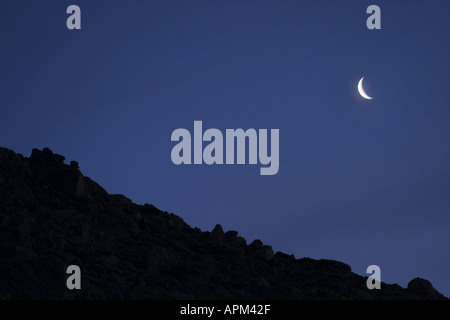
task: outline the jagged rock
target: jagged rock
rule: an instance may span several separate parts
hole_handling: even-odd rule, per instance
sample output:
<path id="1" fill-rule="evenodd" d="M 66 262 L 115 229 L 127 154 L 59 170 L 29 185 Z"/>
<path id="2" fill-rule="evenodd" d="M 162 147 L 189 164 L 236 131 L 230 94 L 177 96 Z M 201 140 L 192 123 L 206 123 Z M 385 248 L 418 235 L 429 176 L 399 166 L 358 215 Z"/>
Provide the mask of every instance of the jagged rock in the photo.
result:
<path id="1" fill-rule="evenodd" d="M 409 282 L 407 286 L 407 287 L 409 291 L 423 299 L 429 299 L 438 300 L 443 298 L 443 295 L 433 288 L 432 284 L 427 280 L 420 278 L 414 278 Z"/>
<path id="2" fill-rule="evenodd" d="M 79 169 L 79 163 L 76 161 L 71 161 L 70 163 L 70 167 L 75 169 Z"/>
<path id="3" fill-rule="evenodd" d="M 218 223 L 212 231 L 211 234 L 214 240 L 214 242 L 218 247 L 222 247 L 224 244 L 224 232 L 221 225 L 219 224 Z"/>
<path id="4" fill-rule="evenodd" d="M 232 230 L 225 232 L 225 236 L 228 242 L 229 241 L 230 241 L 237 237 L 238 233 L 237 231 Z"/>
<path id="5" fill-rule="evenodd" d="M 412 280 L 406 289 L 399 286 L 382 283 L 382 290 L 368 290 L 365 286 L 366 278 L 351 272 L 350 266 L 334 260 L 297 259 L 293 256 L 278 252 L 274 255 L 272 248 L 257 239 L 249 245 L 236 231 L 224 231 L 219 224 L 209 233 L 190 227 L 178 216 L 161 211 L 152 205 L 137 205 L 123 195 L 110 195 L 99 185 L 81 174 L 76 160 L 66 166 L 64 157 L 53 153 L 50 149 L 33 149 L 30 159 L 0 147 L 0 299 L 368 299 L 445 299 L 428 281 L 417 278 Z M 82 290 L 78 292 L 65 289 L 66 268 L 74 263 L 82 269 Z"/>
<path id="6" fill-rule="evenodd" d="M 271 260 L 274 255 L 274 253 L 271 246 L 265 245 L 263 245 L 262 241 L 258 239 L 256 239 L 248 246 L 247 250 L 247 254 L 254 257 L 261 258 L 265 260 Z"/>
<path id="7" fill-rule="evenodd" d="M 263 245 L 262 241 L 258 239 L 254 240 L 249 246 L 249 249 L 254 250 L 262 247 Z"/>

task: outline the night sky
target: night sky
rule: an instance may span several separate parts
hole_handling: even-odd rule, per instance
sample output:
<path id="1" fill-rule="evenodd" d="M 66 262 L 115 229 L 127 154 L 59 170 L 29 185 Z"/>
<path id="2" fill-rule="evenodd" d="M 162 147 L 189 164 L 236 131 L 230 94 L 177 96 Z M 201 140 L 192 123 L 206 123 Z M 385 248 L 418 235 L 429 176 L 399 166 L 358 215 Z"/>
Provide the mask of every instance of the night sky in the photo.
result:
<path id="1" fill-rule="evenodd" d="M 0 5 L 0 145 L 29 156 L 33 148 L 49 147 L 54 151 L 80 163 L 80 170 L 110 192 L 123 194 L 140 204 L 149 203 L 180 216 L 190 225 L 209 231 L 219 222 L 225 230 L 236 230 L 250 242 L 257 238 L 277 250 L 301 257 L 336 259 L 349 264 L 354 272 L 365 276 L 366 267 L 374 263 L 381 267 L 381 281 L 404 285 L 416 275 L 430 280 L 436 289 L 450 297 L 450 61 L 450 1 L 315 1 L 211 0 L 167 1 L 1 0 Z M 174 165 L 171 160 L 171 132 L 179 127 L 193 131 L 194 120 L 202 120 L 204 129 L 280 129 L 280 169 L 277 175 L 263 176 L 259 174 L 260 165 Z M 71 3 L 81 7 L 81 30 L 68 30 L 66 9 Z M 377 3 L 381 9 L 381 30 L 368 30 L 366 8 Z M 357 83 L 363 75 L 365 90 L 374 100 L 365 100 L 358 94 Z"/>

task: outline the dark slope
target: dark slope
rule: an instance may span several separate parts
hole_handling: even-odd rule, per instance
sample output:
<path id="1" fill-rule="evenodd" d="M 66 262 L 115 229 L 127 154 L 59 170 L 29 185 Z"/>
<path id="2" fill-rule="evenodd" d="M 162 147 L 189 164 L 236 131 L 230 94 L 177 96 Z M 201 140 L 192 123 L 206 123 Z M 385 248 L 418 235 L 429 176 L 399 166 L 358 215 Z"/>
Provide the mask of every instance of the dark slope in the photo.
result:
<path id="1" fill-rule="evenodd" d="M 178 216 L 161 211 L 150 205 L 139 206 L 122 195 L 110 195 L 96 183 L 81 174 L 75 161 L 66 166 L 63 156 L 54 154 L 48 148 L 41 151 L 34 149 L 30 158 L 26 158 L 7 149 L 0 148 L 0 298 L 7 299 L 241 299 L 443 299 L 427 280 L 416 278 L 410 282 L 407 289 L 383 283 L 381 290 L 366 290 L 366 278 L 353 273 L 347 264 L 330 260 L 296 259 L 292 256 L 281 253 L 274 254 L 270 246 L 265 246 L 258 239 L 249 245 L 234 231 L 224 232 L 218 224 L 212 232 L 205 232 L 190 227 Z M 69 291 L 66 287 L 66 267 L 73 264 L 80 266 L 82 273 L 82 290 Z"/>

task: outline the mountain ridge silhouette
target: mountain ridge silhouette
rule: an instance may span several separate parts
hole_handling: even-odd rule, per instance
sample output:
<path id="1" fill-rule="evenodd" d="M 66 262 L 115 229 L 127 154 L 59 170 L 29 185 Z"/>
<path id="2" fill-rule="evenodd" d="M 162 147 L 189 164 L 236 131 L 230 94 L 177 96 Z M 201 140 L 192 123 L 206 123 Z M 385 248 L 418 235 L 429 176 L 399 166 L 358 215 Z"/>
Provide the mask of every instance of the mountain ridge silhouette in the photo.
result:
<path id="1" fill-rule="evenodd" d="M 257 240 L 249 244 L 235 231 L 224 232 L 219 224 L 210 232 L 190 227 L 178 216 L 158 209 L 151 204 L 137 205 L 125 196 L 108 194 L 100 185 L 82 174 L 76 161 L 65 164 L 65 157 L 54 153 L 48 148 L 33 150 L 29 158 L 0 146 L 0 299 L 278 299 L 357 299 L 361 300 L 414 299 L 438 300 L 447 298 L 433 288 L 429 281 L 419 278 L 412 279 L 406 288 L 393 284 L 381 283 L 381 290 L 369 290 L 366 286 L 367 278 L 354 273 L 348 265 L 335 260 L 299 258 L 280 252 L 274 253 L 271 247 Z M 67 290 L 66 285 L 66 267 L 75 264 L 81 268 L 81 290 Z"/>

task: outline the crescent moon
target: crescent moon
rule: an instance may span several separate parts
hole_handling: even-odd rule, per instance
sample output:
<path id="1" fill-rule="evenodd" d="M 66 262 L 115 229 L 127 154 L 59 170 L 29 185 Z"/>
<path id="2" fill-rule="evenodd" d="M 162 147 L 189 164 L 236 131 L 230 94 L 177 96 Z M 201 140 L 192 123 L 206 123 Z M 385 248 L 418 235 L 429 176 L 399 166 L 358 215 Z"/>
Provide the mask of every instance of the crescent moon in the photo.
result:
<path id="1" fill-rule="evenodd" d="M 359 81 L 358 85 L 358 89 L 359 93 L 363 98 L 368 99 L 373 99 L 373 98 L 366 94 L 364 90 L 362 82 L 363 82 L 364 77 L 362 77 Z"/>

